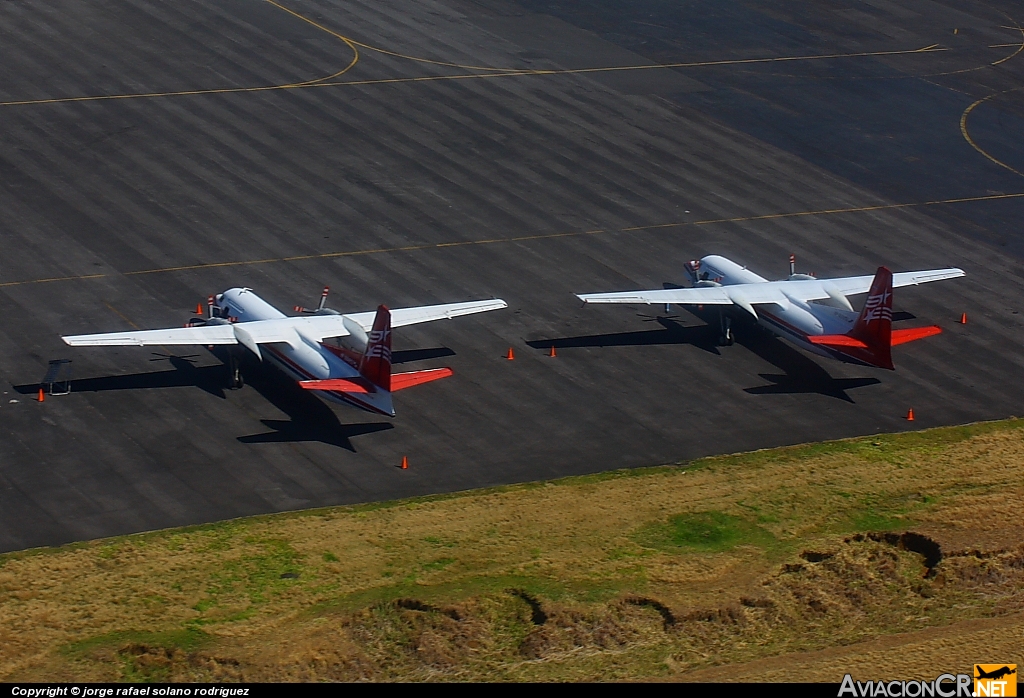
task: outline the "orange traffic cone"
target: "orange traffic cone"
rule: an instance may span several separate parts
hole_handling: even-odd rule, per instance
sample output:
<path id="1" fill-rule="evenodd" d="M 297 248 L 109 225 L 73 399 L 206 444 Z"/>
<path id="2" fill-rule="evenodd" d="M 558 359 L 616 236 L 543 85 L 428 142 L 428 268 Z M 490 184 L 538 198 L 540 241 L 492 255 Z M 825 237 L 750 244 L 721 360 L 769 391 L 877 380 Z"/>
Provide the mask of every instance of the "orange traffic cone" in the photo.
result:
<path id="1" fill-rule="evenodd" d="M 912 408 L 908 410 L 907 417 L 906 416 L 907 421 L 915 421 L 913 409 Z"/>
<path id="2" fill-rule="evenodd" d="M 514 352 L 512 347 L 509 347 L 506 357 L 507 360 L 514 360 Z"/>
<path id="3" fill-rule="evenodd" d="M 966 313 L 963 313 L 960 320 L 960 324 L 966 324 L 967 322 L 967 317 Z"/>
<path id="4" fill-rule="evenodd" d="M 401 469 L 408 469 L 408 461 L 407 456 L 403 456 L 402 459 L 401 465 Z"/>
<path id="5" fill-rule="evenodd" d="M 195 314 L 198 316 L 203 316 L 204 312 L 201 303 L 197 303 Z"/>
<path id="6" fill-rule="evenodd" d="M 45 395 L 44 391 L 42 387 L 40 387 L 38 391 L 38 403 L 39 401 L 41 403 L 45 401 Z"/>
<path id="7" fill-rule="evenodd" d="M 551 345 L 549 353 L 549 357 L 557 357 L 555 345 Z"/>

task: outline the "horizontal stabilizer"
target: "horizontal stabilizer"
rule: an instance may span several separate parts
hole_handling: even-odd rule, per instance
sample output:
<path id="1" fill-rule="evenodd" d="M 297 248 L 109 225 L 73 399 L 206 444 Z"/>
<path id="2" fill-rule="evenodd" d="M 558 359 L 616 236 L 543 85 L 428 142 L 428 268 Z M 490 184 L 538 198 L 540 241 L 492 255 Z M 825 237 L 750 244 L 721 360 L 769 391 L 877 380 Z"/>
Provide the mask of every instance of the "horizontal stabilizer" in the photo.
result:
<path id="1" fill-rule="evenodd" d="M 892 330 L 891 335 L 891 344 L 894 346 L 942 333 L 941 327 L 935 325 L 918 328 Z"/>
<path id="2" fill-rule="evenodd" d="M 298 381 L 301 387 L 308 390 L 333 391 L 356 394 L 368 394 L 381 390 L 362 377 L 353 377 L 349 378 L 339 378 Z M 391 392 L 442 379 L 453 375 L 452 368 L 437 368 L 403 373 L 391 374 Z"/>
<path id="3" fill-rule="evenodd" d="M 299 385 L 303 388 L 309 390 L 333 391 L 357 394 L 367 394 L 375 391 L 374 387 L 365 379 L 361 377 L 354 377 L 352 378 L 339 378 L 319 380 L 311 380 L 299 381 Z"/>
<path id="4" fill-rule="evenodd" d="M 807 337 L 808 341 L 814 344 L 830 347 L 843 347 L 866 348 L 869 346 L 864 342 L 848 335 L 820 335 L 816 336 L 812 335 Z"/>
<path id="5" fill-rule="evenodd" d="M 452 376 L 453 372 L 451 368 L 437 368 L 417 371 L 393 374 L 391 376 L 391 391 L 393 392 L 440 379 Z"/>

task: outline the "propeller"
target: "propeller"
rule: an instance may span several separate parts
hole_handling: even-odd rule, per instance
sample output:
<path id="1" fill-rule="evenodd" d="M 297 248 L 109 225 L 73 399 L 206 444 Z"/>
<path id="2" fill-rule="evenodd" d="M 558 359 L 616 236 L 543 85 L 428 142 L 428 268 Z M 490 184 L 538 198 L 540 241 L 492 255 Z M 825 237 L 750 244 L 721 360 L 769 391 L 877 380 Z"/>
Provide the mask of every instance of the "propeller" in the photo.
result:
<path id="1" fill-rule="evenodd" d="M 294 311 L 307 314 L 322 315 L 335 315 L 340 314 L 336 311 L 326 307 L 326 301 L 330 290 L 328 286 L 324 286 L 317 308 L 313 309 L 309 309 L 298 305 L 294 306 Z"/>
<path id="2" fill-rule="evenodd" d="M 157 352 L 152 352 L 153 358 L 149 359 L 150 362 L 162 361 L 166 360 L 175 361 L 175 360 L 184 361 L 190 364 L 195 364 L 200 355 L 198 354 L 178 356 L 169 354 L 165 354 Z"/>
<path id="3" fill-rule="evenodd" d="M 812 272 L 808 274 L 798 273 L 796 271 L 796 259 L 795 254 L 789 254 L 789 275 L 788 280 L 812 280 L 816 279 L 816 275 Z"/>
<path id="4" fill-rule="evenodd" d="M 215 295 L 209 295 L 207 299 L 207 312 L 204 318 L 201 303 L 197 304 L 196 309 L 196 317 L 191 318 L 185 325 L 187 327 L 200 327 L 208 325 L 228 324 L 229 320 L 215 315 L 216 299 Z"/>

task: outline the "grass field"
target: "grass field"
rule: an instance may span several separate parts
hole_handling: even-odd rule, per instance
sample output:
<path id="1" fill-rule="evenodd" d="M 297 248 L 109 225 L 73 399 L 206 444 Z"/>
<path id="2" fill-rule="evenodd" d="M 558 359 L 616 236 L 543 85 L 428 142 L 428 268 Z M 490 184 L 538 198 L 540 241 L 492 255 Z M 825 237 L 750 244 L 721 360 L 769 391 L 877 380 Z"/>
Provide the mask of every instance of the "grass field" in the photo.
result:
<path id="1" fill-rule="evenodd" d="M 651 679 L 840 680 L 845 671 L 863 671 L 863 678 L 933 678 L 944 671 L 967 671 L 974 662 L 1024 662 L 1024 522 L 1024 419 L 708 458 L 683 464 L 412 500 L 266 516 L 0 556 L 0 680 L 576 680 Z"/>

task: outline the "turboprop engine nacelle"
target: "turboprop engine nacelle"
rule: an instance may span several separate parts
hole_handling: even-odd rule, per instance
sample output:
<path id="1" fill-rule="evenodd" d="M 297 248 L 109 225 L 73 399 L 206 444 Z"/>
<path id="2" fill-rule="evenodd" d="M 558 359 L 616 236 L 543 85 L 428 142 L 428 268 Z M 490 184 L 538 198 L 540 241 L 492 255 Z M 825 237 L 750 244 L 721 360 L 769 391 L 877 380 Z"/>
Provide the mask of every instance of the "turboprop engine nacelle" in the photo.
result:
<path id="1" fill-rule="evenodd" d="M 348 348 L 360 353 L 364 352 L 368 343 L 368 335 L 362 326 L 347 316 L 342 316 L 344 328 L 350 333 L 346 336 L 339 338 L 340 343 Z"/>
<path id="2" fill-rule="evenodd" d="M 701 264 L 700 260 L 690 260 L 684 264 L 684 269 L 692 285 L 695 284 L 700 280 L 700 272 Z"/>

